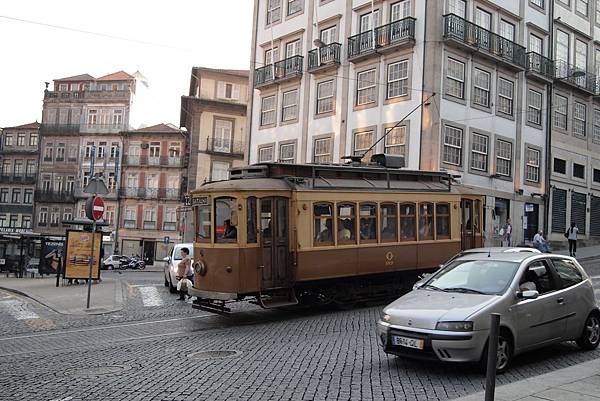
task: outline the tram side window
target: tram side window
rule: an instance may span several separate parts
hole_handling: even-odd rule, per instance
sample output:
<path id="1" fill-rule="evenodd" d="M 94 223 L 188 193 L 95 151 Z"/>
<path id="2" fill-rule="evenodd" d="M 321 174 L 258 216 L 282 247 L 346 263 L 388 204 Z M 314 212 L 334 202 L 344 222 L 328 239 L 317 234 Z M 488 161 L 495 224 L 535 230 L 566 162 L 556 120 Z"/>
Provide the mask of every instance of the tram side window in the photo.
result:
<path id="1" fill-rule="evenodd" d="M 450 205 L 447 203 L 436 203 L 436 239 L 450 239 Z"/>
<path id="2" fill-rule="evenodd" d="M 264 241 L 270 241 L 272 237 L 272 199 L 264 199 L 260 201 L 261 205 L 260 218 L 260 228 L 262 233 L 262 237 Z"/>
<path id="3" fill-rule="evenodd" d="M 235 198 L 227 197 L 224 197 L 215 199 L 215 242 L 235 242 L 237 238 L 237 232 L 235 214 Z"/>
<path id="4" fill-rule="evenodd" d="M 381 232 L 380 234 L 382 242 L 397 242 L 397 208 L 396 204 L 381 204 L 380 207 Z"/>
<path id="5" fill-rule="evenodd" d="M 338 203 L 337 207 L 338 227 L 337 238 L 338 244 L 347 244 L 356 243 L 356 208 L 354 203 Z"/>
<path id="6" fill-rule="evenodd" d="M 360 218 L 360 239 L 362 243 L 375 242 L 377 241 L 377 206 L 374 204 L 364 204 L 360 204 L 359 212 Z"/>
<path id="7" fill-rule="evenodd" d="M 201 242 L 210 242 L 211 224 L 211 213 L 210 206 L 206 205 L 207 206 L 200 206 L 195 208 L 195 212 L 196 216 L 195 218 L 196 228 L 196 241 Z"/>
<path id="8" fill-rule="evenodd" d="M 477 199 L 477 200 L 474 201 L 474 206 L 473 215 L 474 223 L 473 228 L 476 233 L 481 233 L 481 226 L 480 222 L 481 210 L 481 201 Z"/>
<path id="9" fill-rule="evenodd" d="M 314 225 L 314 242 L 315 246 L 324 245 L 333 245 L 334 241 L 333 232 L 333 205 L 329 203 L 318 203 L 313 205 Z"/>
<path id="10" fill-rule="evenodd" d="M 415 204 L 411 203 L 404 203 L 400 205 L 400 229 L 401 241 L 416 241 L 416 208 Z"/>
<path id="11" fill-rule="evenodd" d="M 257 231 L 256 227 L 257 215 L 257 201 L 255 197 L 249 197 L 247 200 L 247 243 L 257 243 Z"/>
<path id="12" fill-rule="evenodd" d="M 429 240 L 433 239 L 433 203 L 419 203 L 419 240 Z"/>

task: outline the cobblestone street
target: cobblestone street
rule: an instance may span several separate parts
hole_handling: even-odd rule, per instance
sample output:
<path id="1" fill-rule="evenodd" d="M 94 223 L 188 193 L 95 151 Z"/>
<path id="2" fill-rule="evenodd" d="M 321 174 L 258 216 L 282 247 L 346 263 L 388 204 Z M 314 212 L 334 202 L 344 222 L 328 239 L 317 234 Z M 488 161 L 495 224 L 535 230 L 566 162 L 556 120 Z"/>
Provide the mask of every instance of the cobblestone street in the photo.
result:
<path id="1" fill-rule="evenodd" d="M 483 390 L 485 378 L 473 367 L 402 359 L 384 354 L 377 343 L 374 328 L 381 306 L 369 306 L 346 311 L 323 310 L 300 312 L 262 310 L 250 304 L 239 304 L 233 316 L 217 316 L 194 310 L 188 304 L 178 301 L 160 282 L 160 273 L 145 273 L 126 274 L 123 283 L 126 288 L 127 305 L 121 312 L 99 316 L 78 317 L 58 315 L 33 302 L 10 293 L 0 291 L 0 324 L 4 328 L 0 343 L 0 367 L 2 371 L 0 400 L 337 400 L 446 400 Z M 599 357 L 600 351 L 582 352 L 573 344 L 566 343 L 518 357 L 509 372 L 498 377 L 499 385 L 563 368 Z M 156 288 L 160 306 L 145 306 L 143 287 Z"/>

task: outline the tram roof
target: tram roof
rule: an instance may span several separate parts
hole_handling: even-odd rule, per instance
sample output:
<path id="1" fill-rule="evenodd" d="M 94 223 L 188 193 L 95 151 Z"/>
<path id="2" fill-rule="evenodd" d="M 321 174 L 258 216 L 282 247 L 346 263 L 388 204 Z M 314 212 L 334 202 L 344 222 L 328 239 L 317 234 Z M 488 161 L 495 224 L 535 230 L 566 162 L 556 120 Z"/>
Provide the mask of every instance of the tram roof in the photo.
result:
<path id="1" fill-rule="evenodd" d="M 262 163 L 243 167 L 231 169 L 231 175 L 229 180 L 207 183 L 202 186 L 198 191 L 233 191 L 237 190 L 246 191 L 259 190 L 270 191 L 336 190 L 387 191 L 428 192 L 451 192 L 451 177 L 448 173 L 442 172 L 421 171 L 371 166 L 305 164 Z"/>

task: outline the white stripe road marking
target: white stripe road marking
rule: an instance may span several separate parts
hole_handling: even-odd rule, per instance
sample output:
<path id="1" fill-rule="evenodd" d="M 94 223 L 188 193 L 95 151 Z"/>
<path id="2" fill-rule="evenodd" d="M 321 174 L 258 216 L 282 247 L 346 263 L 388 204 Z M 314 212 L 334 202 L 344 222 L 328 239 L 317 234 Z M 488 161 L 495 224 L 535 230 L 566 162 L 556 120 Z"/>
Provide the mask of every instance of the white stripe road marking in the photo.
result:
<path id="1" fill-rule="evenodd" d="M 137 288 L 142 296 L 142 301 L 144 306 L 148 307 L 155 306 L 160 306 L 164 305 L 164 304 L 156 287 L 150 286 Z"/>
<path id="2" fill-rule="evenodd" d="M 18 300 L 13 299 L 11 300 L 0 301 L 0 309 L 4 310 L 16 319 L 19 320 L 38 319 L 40 315 L 38 315 L 32 311 L 28 310 L 27 305 L 22 302 Z"/>

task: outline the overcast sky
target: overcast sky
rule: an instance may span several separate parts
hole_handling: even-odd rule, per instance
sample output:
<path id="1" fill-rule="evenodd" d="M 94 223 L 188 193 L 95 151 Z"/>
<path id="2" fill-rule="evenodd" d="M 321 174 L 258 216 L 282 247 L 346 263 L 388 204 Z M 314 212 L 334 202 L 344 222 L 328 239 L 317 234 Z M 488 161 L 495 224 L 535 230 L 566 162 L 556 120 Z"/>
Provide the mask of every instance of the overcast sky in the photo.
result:
<path id="1" fill-rule="evenodd" d="M 171 0 L 167 1 L 139 0 L 105 0 L 93 2 L 77 0 L 17 0 L 19 1 L 0 1 L 0 127 L 12 126 L 41 120 L 44 81 L 86 73 L 96 77 L 120 70 L 133 74 L 137 69 L 147 77 L 149 85 L 148 94 L 154 100 L 142 111 L 146 125 L 162 122 L 179 125 L 180 96 L 187 94 L 192 66 L 245 69 L 249 67 L 253 0 Z M 15 18 L 68 28 L 95 32 L 106 36 L 94 35 L 14 20 Z M 131 40 L 119 40 L 107 36 L 122 37 Z"/>

